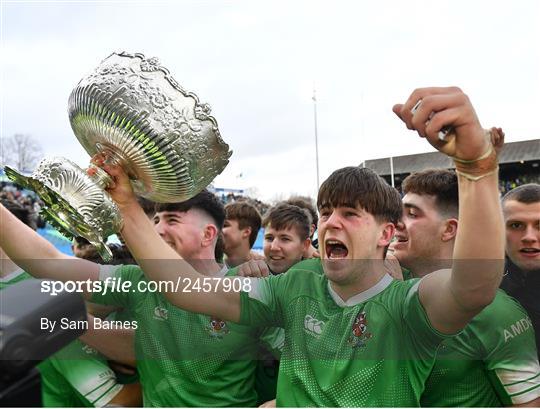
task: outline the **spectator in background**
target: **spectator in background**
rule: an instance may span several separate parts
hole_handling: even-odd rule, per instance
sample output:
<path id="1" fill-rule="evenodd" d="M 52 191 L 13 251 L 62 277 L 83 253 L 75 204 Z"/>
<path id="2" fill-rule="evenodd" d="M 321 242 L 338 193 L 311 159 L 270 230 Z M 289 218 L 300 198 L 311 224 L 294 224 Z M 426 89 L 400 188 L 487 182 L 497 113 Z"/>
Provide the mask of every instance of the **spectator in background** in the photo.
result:
<path id="1" fill-rule="evenodd" d="M 527 314 L 517 302 L 502 291 L 498 291 L 493 302 L 479 313 L 455 338 L 445 340 L 437 355 L 437 359 L 420 400 L 421 406 L 436 407 L 486 407 L 524 404 L 537 406 L 540 402 L 540 367 L 537 357 L 533 328 L 526 328 L 516 337 L 510 333 L 513 324 L 528 320 Z M 401 265 L 409 270 L 410 278 L 421 278 L 443 268 L 451 268 L 453 262 L 463 263 L 463 260 L 452 260 L 456 235 L 459 229 L 458 212 L 458 180 L 455 172 L 450 170 L 426 170 L 409 175 L 403 182 L 403 217 L 397 228 L 395 236 L 397 240 L 391 246 Z"/>
<path id="2" fill-rule="evenodd" d="M 501 287 L 510 295 L 518 300 L 527 311 L 531 318 L 535 330 L 537 346 L 540 346 L 540 184 L 525 184 L 510 191 L 502 198 L 502 206 L 506 229 L 506 272 Z"/>
<path id="3" fill-rule="evenodd" d="M 92 246 L 88 240 L 82 237 L 76 237 L 72 239 L 71 249 L 74 256 L 80 258 L 86 258 L 86 253 L 98 253 L 94 246 Z"/>
<path id="4" fill-rule="evenodd" d="M 499 190 L 502 196 L 507 193 L 511 190 L 525 184 L 536 184 L 540 183 L 540 174 L 523 174 L 518 177 L 508 179 L 504 179 L 499 182 Z"/>
<path id="5" fill-rule="evenodd" d="M 314 235 L 317 229 L 318 221 L 318 214 L 315 206 L 311 198 L 304 196 L 293 196 L 284 202 L 286 203 L 295 205 L 308 211 L 311 217 L 311 221 L 310 233 L 309 237 L 311 242 L 310 246 L 304 254 L 305 259 L 316 257 L 321 257 L 317 249 L 318 245 L 317 239 L 314 239 Z"/>
<path id="6" fill-rule="evenodd" d="M 291 266 L 302 260 L 305 252 L 309 249 L 311 243 L 309 238 L 312 222 L 308 211 L 297 206 L 285 203 L 279 203 L 268 210 L 263 219 L 262 224 L 265 230 L 263 249 L 266 263 L 269 268 L 271 273 L 275 275 L 283 273 L 288 270 Z"/>
<path id="7" fill-rule="evenodd" d="M 225 205 L 226 216 L 223 228 L 223 240 L 224 252 L 226 256 L 225 261 L 228 267 L 232 268 L 252 259 L 252 255 L 251 250 L 256 240 L 259 231 L 261 227 L 261 217 L 257 209 L 251 204 L 246 201 L 236 201 Z"/>
<path id="8" fill-rule="evenodd" d="M 219 197 L 223 204 L 233 203 L 236 201 L 242 201 L 246 200 L 250 202 L 256 207 L 260 214 L 264 214 L 269 207 L 267 204 L 255 198 L 240 195 L 236 195 L 233 193 L 228 193 L 226 197 L 223 192 Z"/>

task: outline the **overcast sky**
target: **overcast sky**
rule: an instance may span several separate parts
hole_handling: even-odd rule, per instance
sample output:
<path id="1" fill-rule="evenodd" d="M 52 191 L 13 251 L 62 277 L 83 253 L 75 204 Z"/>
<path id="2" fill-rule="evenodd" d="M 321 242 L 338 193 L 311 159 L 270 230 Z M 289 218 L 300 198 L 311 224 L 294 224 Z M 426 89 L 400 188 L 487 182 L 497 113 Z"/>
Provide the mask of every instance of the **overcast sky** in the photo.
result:
<path id="1" fill-rule="evenodd" d="M 1 136 L 25 132 L 40 140 L 47 155 L 68 156 L 84 168 L 89 158 L 72 133 L 67 116 L 67 101 L 73 86 L 113 51 L 124 50 L 158 57 L 183 87 L 196 93 L 202 101 L 210 104 L 222 135 L 234 152 L 229 165 L 214 183 L 218 187 L 251 189 L 260 198 L 270 200 L 296 193 L 314 195 L 317 189 L 314 135 L 313 84 L 317 91 L 320 182 L 338 167 L 360 164 L 363 160 L 429 151 L 433 148 L 404 127 L 391 111 L 393 103 L 403 102 L 415 87 L 458 85 L 469 95 L 484 126 L 499 125 L 506 131 L 508 142 L 539 138 L 538 111 L 540 104 L 540 2 L 536 0 L 502 1 L 495 0 L 319 1 L 176 1 L 172 2 L 102 1 L 1 1 Z"/>

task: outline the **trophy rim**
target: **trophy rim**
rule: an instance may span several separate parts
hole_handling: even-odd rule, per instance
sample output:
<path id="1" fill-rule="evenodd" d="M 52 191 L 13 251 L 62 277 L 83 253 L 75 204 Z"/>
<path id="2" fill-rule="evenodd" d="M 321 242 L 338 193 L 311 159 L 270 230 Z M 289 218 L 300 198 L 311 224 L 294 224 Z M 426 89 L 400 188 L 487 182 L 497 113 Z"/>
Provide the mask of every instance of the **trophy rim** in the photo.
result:
<path id="1" fill-rule="evenodd" d="M 169 70 L 161 65 L 156 66 L 156 71 L 160 71 L 164 74 L 164 78 L 168 81 L 171 86 L 186 96 L 193 98 L 195 101 L 195 106 L 202 106 L 207 104 L 201 102 L 197 94 L 191 91 L 188 91 L 181 86 L 173 77 Z M 113 52 L 108 56 L 102 60 L 102 62 L 114 55 L 124 56 L 129 57 L 134 57 L 141 58 L 142 61 L 148 61 L 154 59 L 158 60 L 156 57 L 148 58 L 142 53 L 131 53 L 124 50 L 120 51 Z M 219 137 L 221 139 L 221 135 L 218 128 L 217 120 L 212 115 L 204 113 L 204 117 L 212 122 L 215 128 L 215 132 Z M 228 146 L 225 141 L 220 140 Z"/>

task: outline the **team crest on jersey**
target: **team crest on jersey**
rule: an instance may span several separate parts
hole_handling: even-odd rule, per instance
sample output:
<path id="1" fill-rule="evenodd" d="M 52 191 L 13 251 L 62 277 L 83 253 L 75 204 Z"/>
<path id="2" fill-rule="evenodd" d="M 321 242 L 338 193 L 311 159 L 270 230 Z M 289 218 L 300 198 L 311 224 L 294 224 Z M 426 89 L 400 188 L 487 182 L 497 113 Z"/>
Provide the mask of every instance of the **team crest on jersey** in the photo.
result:
<path id="1" fill-rule="evenodd" d="M 230 332 L 226 322 L 218 318 L 214 317 L 210 317 L 210 321 L 208 325 L 207 326 L 207 330 L 212 337 L 221 338 Z"/>
<path id="2" fill-rule="evenodd" d="M 353 348 L 360 347 L 365 347 L 366 343 L 373 335 L 368 331 L 368 323 L 365 312 L 360 312 L 355 318 L 354 322 L 352 326 L 352 333 L 348 340 L 349 346 L 350 344 Z"/>

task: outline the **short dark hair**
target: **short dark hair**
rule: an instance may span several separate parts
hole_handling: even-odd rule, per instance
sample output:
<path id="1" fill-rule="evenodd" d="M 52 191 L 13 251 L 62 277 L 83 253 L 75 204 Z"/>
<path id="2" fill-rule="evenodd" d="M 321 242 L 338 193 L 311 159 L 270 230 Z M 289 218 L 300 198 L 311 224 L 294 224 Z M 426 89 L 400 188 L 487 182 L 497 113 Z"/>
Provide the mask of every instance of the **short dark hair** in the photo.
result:
<path id="1" fill-rule="evenodd" d="M 438 169 L 427 169 L 422 171 L 413 173 L 406 177 L 402 184 L 402 190 L 404 194 L 411 193 L 422 195 L 429 195 L 435 197 L 435 202 L 438 212 L 446 216 L 457 218 L 459 206 L 458 183 L 457 176 L 454 170 Z"/>
<path id="2" fill-rule="evenodd" d="M 88 260 L 94 262 L 98 264 L 121 265 L 122 264 L 126 265 L 128 264 L 133 265 L 137 264 L 127 247 L 123 245 L 114 243 L 109 243 L 105 245 L 109 248 L 113 254 L 113 257 L 110 261 L 106 262 L 103 259 L 99 254 L 95 246 L 89 243 L 89 244 L 85 246 L 83 250 L 79 253 L 77 257 Z"/>
<path id="3" fill-rule="evenodd" d="M 262 223 L 265 228 L 269 225 L 278 230 L 294 228 L 298 233 L 302 241 L 310 237 L 309 236 L 311 227 L 311 217 L 309 213 L 306 209 L 297 206 L 282 202 L 281 202 L 270 208 L 264 216 Z"/>
<path id="4" fill-rule="evenodd" d="M 143 210 L 148 217 L 150 218 L 154 215 L 155 211 L 156 203 L 146 198 L 142 197 L 137 197 L 137 200 Z"/>
<path id="5" fill-rule="evenodd" d="M 259 231 L 261 227 L 262 220 L 259 212 L 255 206 L 244 200 L 240 201 L 237 201 L 230 203 L 225 206 L 226 220 L 235 220 L 238 222 L 239 230 L 248 227 L 252 228 L 249 239 L 250 248 L 254 245 Z"/>
<path id="6" fill-rule="evenodd" d="M 224 253 L 224 240 L 223 233 L 219 232 L 217 237 L 216 244 L 214 250 L 214 254 L 215 260 L 219 263 L 223 263 Z"/>
<path id="7" fill-rule="evenodd" d="M 157 203 L 155 209 L 156 212 L 162 212 L 167 211 L 186 212 L 192 209 L 195 209 L 203 211 L 211 217 L 220 231 L 222 230 L 225 217 L 225 211 L 222 203 L 214 194 L 205 189 L 187 201 L 174 203 Z"/>
<path id="8" fill-rule="evenodd" d="M 9 199 L 5 198 L 1 198 L 0 200 L 3 206 L 8 210 L 16 217 L 26 225 L 35 230 L 37 229 L 35 214 L 34 212 L 27 208 L 22 206 L 21 204 L 16 201 Z"/>
<path id="9" fill-rule="evenodd" d="M 293 196 L 284 202 L 286 203 L 298 206 L 305 209 L 309 212 L 311 216 L 312 222 L 315 226 L 315 230 L 317 228 L 318 220 L 318 214 L 315 206 L 312 199 L 306 196 Z"/>
<path id="10" fill-rule="evenodd" d="M 519 201 L 518 202 L 526 204 L 530 204 L 540 202 L 540 184 L 532 183 L 528 183 L 515 188 L 506 193 L 502 199 L 503 206 L 509 200 Z"/>
<path id="11" fill-rule="evenodd" d="M 369 168 L 349 167 L 345 167 L 335 171 L 324 181 L 319 190 L 317 201 L 317 206 L 319 210 L 325 207 L 333 207 L 346 206 L 355 207 L 359 206 L 374 216 L 374 218 L 380 222 L 389 222 L 397 224 L 401 218 L 402 212 L 402 205 L 400 195 L 396 189 L 388 185 L 386 181 Z"/>

